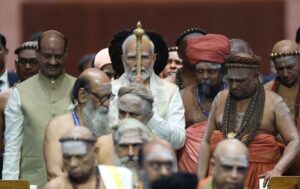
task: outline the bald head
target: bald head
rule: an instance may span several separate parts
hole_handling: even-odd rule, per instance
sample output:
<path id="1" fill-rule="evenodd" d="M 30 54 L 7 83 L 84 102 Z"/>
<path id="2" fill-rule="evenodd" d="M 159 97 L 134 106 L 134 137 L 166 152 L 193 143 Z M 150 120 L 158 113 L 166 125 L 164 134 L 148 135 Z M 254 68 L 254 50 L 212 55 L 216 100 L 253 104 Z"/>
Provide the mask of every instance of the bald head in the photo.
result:
<path id="1" fill-rule="evenodd" d="M 73 127 L 66 132 L 60 139 L 60 141 L 73 140 L 78 140 L 95 141 L 95 138 L 89 129 L 84 126 L 79 126 L 77 127 Z"/>
<path id="2" fill-rule="evenodd" d="M 295 51 L 299 50 L 299 46 L 295 41 L 291 40 L 283 40 L 278 42 L 273 46 L 272 53 L 286 53 Z"/>
<path id="3" fill-rule="evenodd" d="M 246 146 L 243 143 L 236 139 L 228 139 L 221 141 L 217 146 L 214 152 L 214 156 L 219 157 L 224 156 L 233 157 L 240 156 L 244 156 L 246 159 L 248 156 L 248 150 Z"/>
<path id="4" fill-rule="evenodd" d="M 102 71 L 96 68 L 89 68 L 85 70 L 79 75 L 78 79 L 79 78 L 82 78 L 86 80 L 91 83 L 93 82 L 101 84 L 108 83 L 110 82 L 110 80 L 106 74 Z"/>
<path id="5" fill-rule="evenodd" d="M 215 149 L 213 158 L 211 159 L 211 163 L 213 179 L 212 184 L 215 189 L 231 188 L 238 189 L 243 188 L 245 181 L 247 172 L 248 162 L 248 149 L 243 143 L 236 139 L 227 139 L 220 142 Z"/>
<path id="6" fill-rule="evenodd" d="M 139 154 L 139 164 L 141 168 L 145 173 L 147 180 L 151 183 L 163 177 L 165 177 L 177 172 L 177 161 L 175 152 L 172 146 L 168 142 L 161 139 L 157 139 L 152 141 L 144 146 Z"/>
<path id="7" fill-rule="evenodd" d="M 84 89 L 86 91 L 84 92 L 90 91 L 90 90 L 94 92 L 96 89 L 101 91 L 106 94 L 107 93 L 111 93 L 111 87 L 110 80 L 106 74 L 102 71 L 96 68 L 89 68 L 85 70 L 79 75 L 79 76 L 74 85 L 72 93 L 72 99 L 73 103 L 77 102 L 80 100 L 79 97 L 80 89 Z"/>
<path id="8" fill-rule="evenodd" d="M 38 47 L 39 51 L 41 50 L 42 46 L 46 43 L 53 44 L 57 43 L 58 40 L 62 42 L 63 43 L 63 47 L 64 51 L 66 51 L 68 47 L 68 42 L 66 37 L 65 36 L 65 35 L 58 31 L 54 30 L 48 30 L 41 35 L 38 40 Z"/>

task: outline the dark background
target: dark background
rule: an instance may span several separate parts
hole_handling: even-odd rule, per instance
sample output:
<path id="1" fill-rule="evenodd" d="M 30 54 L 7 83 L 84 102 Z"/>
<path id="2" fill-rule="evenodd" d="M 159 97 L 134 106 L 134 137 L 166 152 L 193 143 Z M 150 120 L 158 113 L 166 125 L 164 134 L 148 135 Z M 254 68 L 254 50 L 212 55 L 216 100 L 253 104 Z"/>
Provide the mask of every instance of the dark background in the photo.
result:
<path id="1" fill-rule="evenodd" d="M 135 27 L 138 20 L 142 21 L 143 29 L 150 30 L 160 33 L 165 39 L 169 46 L 173 46 L 176 39 L 181 32 L 188 28 L 195 27 L 202 28 L 210 33 L 217 33 L 226 35 L 229 38 L 240 38 L 248 41 L 256 54 L 263 57 L 263 61 L 261 69 L 264 74 L 269 73 L 269 60 L 268 56 L 275 42 L 279 41 L 283 38 L 284 18 L 284 5 L 283 0 L 274 0 L 270 1 L 260 0 L 251 0 L 201 1 L 183 1 L 181 2 L 168 0 L 161 2 L 138 1 L 126 2 L 119 1 L 107 2 L 58 2 L 54 3 L 48 2 L 24 2 L 21 7 L 22 13 L 22 22 L 23 40 L 26 40 L 32 34 L 38 31 L 43 31 L 51 29 L 55 29 L 65 34 L 69 41 L 69 57 L 67 61 L 66 71 L 74 76 L 78 75 L 77 65 L 80 57 L 86 53 L 97 52 L 101 49 L 107 47 L 114 34 L 126 28 L 131 28 Z"/>

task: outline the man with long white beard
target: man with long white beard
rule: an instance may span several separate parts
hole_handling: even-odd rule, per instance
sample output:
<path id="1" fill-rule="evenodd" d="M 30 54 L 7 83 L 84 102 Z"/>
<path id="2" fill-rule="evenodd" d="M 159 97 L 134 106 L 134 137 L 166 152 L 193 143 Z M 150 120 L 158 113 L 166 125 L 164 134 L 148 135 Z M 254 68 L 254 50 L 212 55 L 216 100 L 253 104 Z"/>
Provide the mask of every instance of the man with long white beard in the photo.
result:
<path id="1" fill-rule="evenodd" d="M 155 49 L 156 47 L 147 35 L 143 35 L 141 45 L 141 76 L 137 76 L 137 71 L 136 50 L 137 46 L 136 41 L 136 37 L 133 33 L 125 39 L 122 45 L 122 59 L 125 72 L 120 78 L 112 82 L 112 93 L 117 95 L 120 88 L 128 86 L 133 83 L 138 83 L 144 86 L 147 91 L 151 93 L 154 99 L 153 108 L 153 114 L 150 119 L 146 124 L 149 129 L 159 137 L 170 142 L 175 149 L 179 149 L 183 146 L 185 139 L 185 131 L 184 110 L 182 100 L 177 86 L 160 78 L 154 73 L 153 68 L 156 58 Z M 116 119 L 118 117 L 117 97 L 111 102 L 110 110 Z"/>
<path id="2" fill-rule="evenodd" d="M 49 179 L 56 177 L 64 173 L 63 162 L 59 140 L 60 137 L 68 130 L 73 127 L 76 127 L 84 125 L 90 129 L 93 134 L 98 138 L 97 141 L 96 146 L 101 144 L 101 148 L 99 148 L 97 160 L 99 164 L 108 165 L 114 165 L 113 158 L 114 157 L 112 147 L 113 146 L 111 138 L 109 126 L 108 111 L 109 102 L 112 96 L 110 80 L 103 71 L 101 71 L 95 68 L 89 68 L 82 72 L 78 79 L 75 82 L 72 93 L 72 101 L 77 104 L 73 111 L 53 119 L 46 128 L 44 142 L 44 153 L 47 171 Z M 105 142 L 106 144 L 102 146 Z"/>
<path id="3" fill-rule="evenodd" d="M 127 168 L 131 170 L 133 174 L 133 180 L 134 188 L 137 188 L 139 178 L 138 177 L 138 172 L 139 168 L 138 163 L 138 154 L 143 145 L 151 140 L 152 136 L 151 135 L 151 131 L 144 124 L 139 121 L 135 119 L 130 118 L 126 118 L 120 121 L 119 121 L 118 125 L 113 133 L 113 137 L 115 153 L 115 160 L 116 166 L 122 166 Z"/>

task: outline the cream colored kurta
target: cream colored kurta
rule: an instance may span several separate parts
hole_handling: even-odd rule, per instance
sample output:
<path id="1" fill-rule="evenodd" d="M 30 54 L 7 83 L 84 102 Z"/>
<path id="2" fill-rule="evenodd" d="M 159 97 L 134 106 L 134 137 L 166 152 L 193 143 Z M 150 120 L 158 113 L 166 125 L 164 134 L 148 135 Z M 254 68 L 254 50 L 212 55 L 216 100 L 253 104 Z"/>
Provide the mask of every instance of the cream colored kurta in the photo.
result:
<path id="1" fill-rule="evenodd" d="M 51 80 L 40 73 L 19 84 L 13 92 L 8 102 L 8 105 L 5 112 L 6 120 L 6 127 L 5 136 L 6 142 L 5 147 L 3 175 L 3 179 L 18 179 L 16 177 L 29 180 L 31 184 L 38 185 L 41 189 L 46 182 L 47 176 L 44 162 L 43 151 L 43 141 L 45 129 L 49 121 L 56 116 L 61 115 L 69 111 L 72 107 L 70 95 L 76 78 L 64 73 L 55 80 Z"/>

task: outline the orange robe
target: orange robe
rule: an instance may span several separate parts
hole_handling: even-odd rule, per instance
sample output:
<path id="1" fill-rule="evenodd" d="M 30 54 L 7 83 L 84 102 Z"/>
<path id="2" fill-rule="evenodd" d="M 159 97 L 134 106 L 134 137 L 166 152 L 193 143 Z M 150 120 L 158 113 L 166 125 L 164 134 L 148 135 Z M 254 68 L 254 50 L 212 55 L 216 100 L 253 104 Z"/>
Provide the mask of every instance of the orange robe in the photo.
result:
<path id="1" fill-rule="evenodd" d="M 187 172 L 193 174 L 197 174 L 198 163 L 198 159 L 200 147 L 200 145 L 204 136 L 207 124 L 207 121 L 203 121 L 205 122 L 200 122 L 192 125 L 187 128 L 186 131 L 186 138 L 185 143 L 182 149 L 179 151 L 178 156 L 178 163 L 179 171 L 182 172 Z"/>
<path id="2" fill-rule="evenodd" d="M 246 180 L 246 184 L 247 188 L 252 189 L 258 189 L 259 183 L 259 178 L 258 176 L 268 171 L 273 169 L 276 164 L 281 157 L 281 145 L 277 142 L 275 137 L 270 134 L 259 134 L 255 136 L 252 142 L 248 147 L 249 155 L 249 164 L 247 176 Z M 216 146 L 220 141 L 224 139 L 223 133 L 219 131 L 215 131 L 211 137 L 210 143 L 211 148 L 211 152 L 213 152 Z"/>
<path id="3" fill-rule="evenodd" d="M 295 160 L 293 164 L 291 166 L 284 174 L 286 176 L 300 176 L 300 155 L 299 153 Z M 296 124 L 297 129 L 300 134 L 300 111 L 299 109 L 298 118 Z M 271 81 L 273 83 L 270 83 L 272 87 L 271 88 L 272 91 L 276 92 L 275 89 L 275 80 Z"/>

